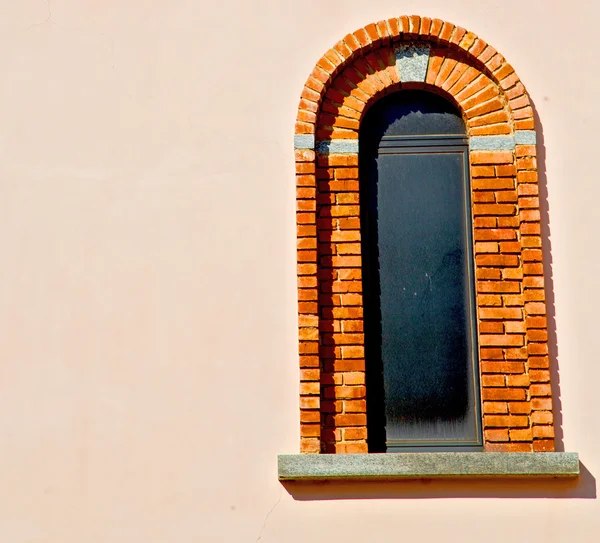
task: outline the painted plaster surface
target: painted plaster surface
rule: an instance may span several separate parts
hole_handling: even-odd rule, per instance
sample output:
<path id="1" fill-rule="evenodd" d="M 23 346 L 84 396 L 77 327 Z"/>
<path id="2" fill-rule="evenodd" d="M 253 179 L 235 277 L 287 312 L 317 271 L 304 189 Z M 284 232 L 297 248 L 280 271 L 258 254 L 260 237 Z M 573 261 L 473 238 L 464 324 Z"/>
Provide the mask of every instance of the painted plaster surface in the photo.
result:
<path id="1" fill-rule="evenodd" d="M 598 235 L 597 135 L 599 71 L 581 68 L 597 65 L 595 40 L 600 3 L 574 0 L 560 9 L 546 2 L 508 0 L 483 4 L 466 0 L 305 2 L 285 0 L 198 2 L 188 1 L 0 0 L 0 255 L 0 482 L 0 541 L 4 543 L 304 543 L 330 543 L 346 533 L 351 541 L 388 541 L 402 529 L 402 539 L 433 542 L 499 543 L 517 539 L 533 543 L 594 543 L 600 530 L 600 504 L 595 498 L 600 469 L 600 420 L 597 396 L 599 338 L 597 309 L 600 305 Z M 577 481 L 409 482 L 387 484 L 311 485 L 291 489 L 278 482 L 277 455 L 299 451 L 294 126 L 301 89 L 319 57 L 348 32 L 402 11 L 438 16 L 475 32 L 505 56 L 528 88 L 541 122 L 538 143 L 547 244 L 552 356 L 559 444 L 579 453 L 583 472 Z M 578 31 L 577 56 L 556 33 L 567 22 Z"/>

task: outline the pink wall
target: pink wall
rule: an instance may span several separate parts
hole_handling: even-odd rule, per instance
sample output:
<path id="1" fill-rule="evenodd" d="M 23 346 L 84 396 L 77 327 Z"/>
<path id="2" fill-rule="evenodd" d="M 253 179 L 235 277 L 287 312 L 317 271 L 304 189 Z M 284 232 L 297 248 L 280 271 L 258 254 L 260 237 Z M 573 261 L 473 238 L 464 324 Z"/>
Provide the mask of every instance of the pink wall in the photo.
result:
<path id="1" fill-rule="evenodd" d="M 600 473 L 600 428 L 597 395 L 600 343 L 596 309 L 599 305 L 597 137 L 599 121 L 596 31 L 600 4 L 590 1 L 505 0 L 501 2 L 306 0 L 217 1 L 2 0 L 0 4 L 0 343 L 0 541 L 9 543 L 222 542 L 380 541 L 391 536 L 428 541 L 596 542 L 600 526 L 595 479 Z M 561 415 L 564 450 L 578 451 L 585 468 L 579 482 L 527 483 L 494 482 L 282 487 L 276 477 L 276 454 L 298 451 L 293 129 L 299 93 L 316 60 L 340 37 L 366 23 L 404 13 L 417 13 L 447 19 L 479 34 L 507 57 L 530 92 L 543 128 L 551 255 Z"/>

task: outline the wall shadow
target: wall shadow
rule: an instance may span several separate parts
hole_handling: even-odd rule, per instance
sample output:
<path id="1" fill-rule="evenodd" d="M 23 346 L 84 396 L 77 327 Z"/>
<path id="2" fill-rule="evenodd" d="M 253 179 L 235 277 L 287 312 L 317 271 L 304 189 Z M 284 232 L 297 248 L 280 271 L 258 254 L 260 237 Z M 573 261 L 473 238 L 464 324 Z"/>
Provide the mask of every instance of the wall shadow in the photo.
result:
<path id="1" fill-rule="evenodd" d="M 315 482 L 285 481 L 281 483 L 288 493 L 297 501 L 343 500 L 368 499 L 433 499 L 456 498 L 509 498 L 582 499 L 596 499 L 596 480 L 586 467 L 580 462 L 580 475 L 577 479 L 497 478 L 465 479 L 425 479 L 388 482 L 343 482 L 331 481 Z"/>
<path id="2" fill-rule="evenodd" d="M 551 236 L 546 168 L 546 151 L 544 141 L 544 132 L 542 123 L 534 103 L 530 98 L 535 121 L 537 138 L 537 156 L 539 197 L 541 221 L 541 230 L 547 316 L 549 360 L 550 368 L 555 437 L 555 451 L 564 452 L 564 435 L 562 427 L 563 421 L 560 388 L 559 354 L 556 327 L 555 297 L 554 293 Z"/>

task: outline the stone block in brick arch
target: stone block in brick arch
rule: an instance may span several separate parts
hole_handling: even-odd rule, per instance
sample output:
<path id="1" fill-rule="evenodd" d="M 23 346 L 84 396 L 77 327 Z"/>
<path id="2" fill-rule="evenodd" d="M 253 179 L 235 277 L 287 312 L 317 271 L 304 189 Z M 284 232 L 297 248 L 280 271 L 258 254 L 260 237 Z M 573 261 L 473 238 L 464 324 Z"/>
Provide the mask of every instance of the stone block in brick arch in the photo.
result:
<path id="1" fill-rule="evenodd" d="M 481 285 L 478 299 L 484 397 L 488 406 L 505 405 L 507 415 L 505 427 L 485 427 L 486 450 L 527 451 L 552 450 L 551 408 L 540 394 L 551 392 L 542 372 L 548 371 L 547 336 L 543 290 L 543 268 L 535 264 L 542 262 L 533 114 L 527 92 L 512 68 L 496 50 L 474 34 L 445 21 L 415 16 L 403 16 L 372 24 L 342 38 L 320 59 L 303 88 L 296 124 L 297 185 L 314 191 L 298 191 L 299 279 L 300 293 L 300 316 L 317 320 L 310 327 L 300 324 L 301 367 L 320 367 L 320 394 L 302 396 L 303 424 L 315 424 L 314 408 L 320 411 L 320 436 L 308 435 L 316 429 L 306 428 L 301 448 L 305 452 L 365 452 L 367 427 L 341 426 L 344 417 L 327 417 L 326 413 L 346 414 L 345 402 L 355 402 L 353 414 L 365 413 L 364 387 L 355 374 L 364 371 L 364 358 L 360 256 L 356 252 L 360 238 L 358 163 L 358 133 L 362 116 L 379 97 L 402 88 L 422 88 L 445 96 L 462 110 L 470 139 L 475 240 L 481 250 L 476 252 L 475 263 Z M 353 338 L 351 344 L 337 345 L 336 334 Z M 316 354 L 309 339 L 313 340 L 316 328 L 321 345 Z M 319 257 L 315 263 L 312 259 L 316 241 Z M 356 384 L 343 381 L 350 371 Z M 332 338 L 332 345 L 324 344 L 323 338 Z M 529 402 L 532 389 L 537 395 Z M 519 411 L 527 403 L 526 413 Z"/>

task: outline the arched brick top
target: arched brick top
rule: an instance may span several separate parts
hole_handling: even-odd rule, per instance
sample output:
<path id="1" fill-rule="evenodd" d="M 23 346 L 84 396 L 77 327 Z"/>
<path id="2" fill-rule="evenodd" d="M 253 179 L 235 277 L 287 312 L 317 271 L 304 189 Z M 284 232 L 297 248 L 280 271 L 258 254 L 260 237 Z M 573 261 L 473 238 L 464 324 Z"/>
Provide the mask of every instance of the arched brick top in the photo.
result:
<path id="1" fill-rule="evenodd" d="M 508 113 L 514 130 L 534 130 L 533 113 L 527 92 L 512 67 L 501 54 L 479 37 L 463 28 L 441 20 L 413 15 L 385 20 L 370 24 L 344 37 L 322 56 L 305 83 L 299 106 L 296 125 L 296 135 L 316 135 L 316 114 L 337 75 L 362 57 L 370 67 L 371 76 L 366 79 L 371 81 L 379 75 L 385 80 L 387 73 L 391 78 L 395 75 L 390 68 L 390 60 L 373 53 L 388 46 L 387 52 L 397 43 L 416 41 L 430 44 L 434 53 L 440 47 L 449 51 L 442 56 L 437 53 L 438 58 L 451 58 L 446 69 L 453 72 L 453 77 L 469 79 L 475 71 L 495 84 L 500 95 L 505 99 Z M 373 64 L 377 57 L 384 62 L 385 68 L 381 70 Z"/>
<path id="2" fill-rule="evenodd" d="M 343 38 L 318 61 L 303 90 L 296 124 L 297 222 L 301 435 L 301 452 L 367 452 L 366 405 L 358 164 L 358 132 L 363 114 L 380 97 L 401 88 L 418 88 L 440 93 L 455 103 L 463 114 L 469 136 L 476 282 L 485 450 L 508 451 L 549 451 L 555 448 L 551 396 L 533 112 L 525 88 L 502 55 L 471 32 L 441 20 L 415 16 L 404 16 L 368 25 Z"/>

